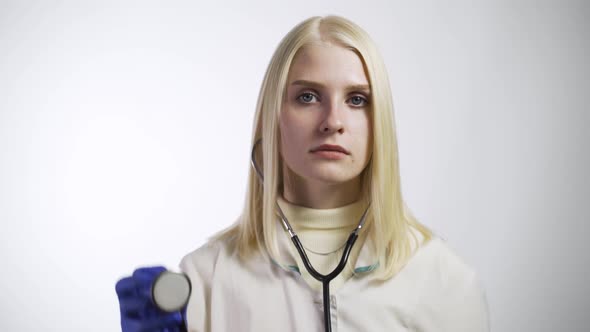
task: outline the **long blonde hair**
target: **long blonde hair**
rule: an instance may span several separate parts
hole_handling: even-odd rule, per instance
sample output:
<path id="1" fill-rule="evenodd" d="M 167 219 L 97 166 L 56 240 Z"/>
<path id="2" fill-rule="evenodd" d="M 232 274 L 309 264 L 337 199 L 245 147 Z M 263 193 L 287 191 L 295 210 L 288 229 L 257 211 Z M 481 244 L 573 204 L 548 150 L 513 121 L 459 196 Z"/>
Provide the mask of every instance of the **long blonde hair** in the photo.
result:
<path id="1" fill-rule="evenodd" d="M 257 102 L 251 144 L 262 138 L 261 148 L 256 151 L 256 159 L 265 173 L 263 184 L 258 178 L 254 169 L 249 165 L 248 185 L 244 208 L 240 217 L 234 224 L 211 237 L 210 241 L 230 239 L 240 259 L 246 259 L 258 252 L 279 262 L 280 257 L 276 235 L 278 221 L 276 213 L 276 200 L 282 185 L 278 119 L 286 89 L 287 79 L 291 64 L 298 50 L 312 43 L 334 43 L 354 51 L 363 61 L 371 89 L 373 143 L 371 160 L 363 172 L 363 199 L 371 204 L 364 230 L 373 245 L 372 251 L 379 263 L 375 278 L 383 280 L 391 278 L 403 267 L 412 255 L 415 247 L 411 241 L 419 242 L 411 228 L 422 233 L 424 243 L 431 239 L 433 232 L 415 219 L 402 200 L 399 171 L 397 142 L 390 85 L 384 63 L 374 43 L 366 32 L 353 22 L 338 16 L 310 17 L 294 27 L 280 42 L 271 60 L 264 77 Z"/>

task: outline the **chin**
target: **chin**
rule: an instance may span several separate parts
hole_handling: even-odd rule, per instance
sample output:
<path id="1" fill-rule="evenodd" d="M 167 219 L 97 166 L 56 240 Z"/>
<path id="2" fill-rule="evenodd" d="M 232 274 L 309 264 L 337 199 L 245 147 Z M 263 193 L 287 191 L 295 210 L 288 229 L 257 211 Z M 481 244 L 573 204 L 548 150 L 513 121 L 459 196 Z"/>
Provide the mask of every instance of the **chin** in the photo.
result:
<path id="1" fill-rule="evenodd" d="M 341 184 L 349 182 L 357 178 L 360 174 L 351 173 L 347 172 L 343 172 L 340 170 L 327 170 L 316 170 L 310 174 L 309 178 L 317 181 L 329 184 Z"/>

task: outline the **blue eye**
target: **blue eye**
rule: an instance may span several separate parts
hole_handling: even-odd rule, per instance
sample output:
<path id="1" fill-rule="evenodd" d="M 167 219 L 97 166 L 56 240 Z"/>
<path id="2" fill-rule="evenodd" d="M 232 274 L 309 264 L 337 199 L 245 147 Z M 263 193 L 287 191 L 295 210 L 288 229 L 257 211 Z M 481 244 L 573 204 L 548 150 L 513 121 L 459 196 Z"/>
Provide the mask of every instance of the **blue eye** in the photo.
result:
<path id="1" fill-rule="evenodd" d="M 351 101 L 354 106 L 365 106 L 368 102 L 364 97 L 360 96 L 354 96 L 350 98 Z"/>
<path id="2" fill-rule="evenodd" d="M 317 97 L 311 93 L 307 92 L 302 94 L 296 99 L 303 102 L 304 103 L 308 103 L 312 102 L 312 99 Z"/>

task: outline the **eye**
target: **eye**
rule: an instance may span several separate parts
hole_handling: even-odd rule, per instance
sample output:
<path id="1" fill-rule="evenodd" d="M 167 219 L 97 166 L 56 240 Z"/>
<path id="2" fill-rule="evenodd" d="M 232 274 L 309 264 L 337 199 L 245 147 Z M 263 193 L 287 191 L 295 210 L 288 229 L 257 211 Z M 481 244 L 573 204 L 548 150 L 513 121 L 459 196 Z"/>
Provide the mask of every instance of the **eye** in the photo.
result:
<path id="1" fill-rule="evenodd" d="M 306 92 L 302 94 L 296 99 L 306 104 L 311 103 L 313 98 L 317 98 L 315 95 L 309 92 Z"/>
<path id="2" fill-rule="evenodd" d="M 368 100 L 365 98 L 361 96 L 357 95 L 350 98 L 352 105 L 362 107 L 360 106 L 364 106 L 368 104 Z"/>

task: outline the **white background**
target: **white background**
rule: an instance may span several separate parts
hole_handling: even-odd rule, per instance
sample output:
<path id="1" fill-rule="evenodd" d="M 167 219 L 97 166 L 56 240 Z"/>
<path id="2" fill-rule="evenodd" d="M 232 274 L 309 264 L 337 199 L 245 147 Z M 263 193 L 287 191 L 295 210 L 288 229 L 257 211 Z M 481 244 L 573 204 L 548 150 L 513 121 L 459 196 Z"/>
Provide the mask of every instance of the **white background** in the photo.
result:
<path id="1" fill-rule="evenodd" d="M 311 15 L 339 14 L 351 19 L 370 33 L 384 56 L 392 84 L 398 132 L 403 190 L 407 203 L 421 221 L 439 233 L 481 276 L 488 296 L 493 331 L 588 331 L 590 249 L 586 242 L 589 229 L 590 113 L 589 109 L 590 5 L 584 1 L 424 1 L 410 5 L 397 1 L 300 1 L 287 4 L 268 0 L 215 4 L 211 1 L 153 2 L 0 1 L 0 331 L 116 331 L 120 329 L 115 282 L 139 266 L 162 264 L 176 270 L 181 256 L 203 244 L 207 237 L 231 223 L 240 213 L 244 199 L 252 120 L 263 73 L 279 40 L 296 24 Z"/>

